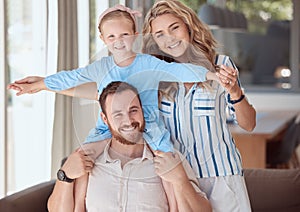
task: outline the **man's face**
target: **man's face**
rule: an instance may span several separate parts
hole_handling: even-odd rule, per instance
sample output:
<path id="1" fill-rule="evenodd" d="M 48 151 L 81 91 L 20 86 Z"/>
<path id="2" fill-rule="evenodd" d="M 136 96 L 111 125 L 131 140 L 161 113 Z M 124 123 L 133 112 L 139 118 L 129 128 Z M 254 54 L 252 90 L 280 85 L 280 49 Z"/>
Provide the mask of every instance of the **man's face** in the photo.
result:
<path id="1" fill-rule="evenodd" d="M 130 90 L 126 90 L 119 93 L 113 94 L 108 96 L 105 103 L 106 109 L 107 117 L 102 116 L 104 120 L 108 125 L 113 137 L 117 139 L 120 142 L 124 144 L 132 145 L 137 143 L 142 142 L 144 128 L 145 126 L 144 118 L 142 108 L 138 99 L 138 98 L 134 92 Z"/>

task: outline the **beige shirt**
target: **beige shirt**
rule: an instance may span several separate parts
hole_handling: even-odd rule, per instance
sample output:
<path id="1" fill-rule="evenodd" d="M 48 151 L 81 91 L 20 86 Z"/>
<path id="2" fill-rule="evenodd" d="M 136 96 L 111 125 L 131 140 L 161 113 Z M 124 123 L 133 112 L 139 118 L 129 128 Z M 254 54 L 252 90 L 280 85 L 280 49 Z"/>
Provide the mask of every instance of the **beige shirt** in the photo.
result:
<path id="1" fill-rule="evenodd" d="M 142 212 L 164 212 L 169 210 L 168 203 L 161 179 L 155 172 L 153 161 L 153 155 L 145 144 L 142 157 L 134 159 L 128 162 L 122 168 L 120 159 L 111 159 L 108 153 L 110 146 L 110 142 L 109 142 L 101 155 L 96 159 L 95 166 L 90 174 L 86 196 L 86 207 L 87 211 L 95 211 L 114 212 L 118 211 L 135 212 L 133 211 Z M 193 171 L 184 159 L 183 164 L 188 175 L 193 185 L 197 192 L 204 196 L 206 195 L 198 188 L 198 182 Z"/>
<path id="2" fill-rule="evenodd" d="M 156 175 L 153 163 L 153 156 L 149 149 L 145 145 L 142 158 L 137 158 L 130 161 L 124 165 L 122 169 L 120 160 L 116 159 L 115 160 L 111 159 L 108 153 L 108 149 L 110 148 L 110 142 L 102 153 L 97 159 L 91 174 L 89 175 L 89 179 L 86 197 L 86 205 L 87 211 L 102 211 L 106 212 L 113 211 L 111 212 L 122 211 L 132 212 L 136 211 L 139 212 L 143 211 L 154 212 L 163 212 L 168 211 L 168 204 L 167 200 L 160 177 Z"/>

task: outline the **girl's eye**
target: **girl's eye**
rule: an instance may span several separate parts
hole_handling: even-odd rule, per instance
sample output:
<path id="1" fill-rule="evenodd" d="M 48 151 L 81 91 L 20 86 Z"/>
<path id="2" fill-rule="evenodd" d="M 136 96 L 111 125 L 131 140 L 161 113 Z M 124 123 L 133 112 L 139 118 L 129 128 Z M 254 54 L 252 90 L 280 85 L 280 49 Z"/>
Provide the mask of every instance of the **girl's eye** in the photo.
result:
<path id="1" fill-rule="evenodd" d="M 124 37 L 129 36 L 129 33 L 123 33 L 122 36 Z"/>

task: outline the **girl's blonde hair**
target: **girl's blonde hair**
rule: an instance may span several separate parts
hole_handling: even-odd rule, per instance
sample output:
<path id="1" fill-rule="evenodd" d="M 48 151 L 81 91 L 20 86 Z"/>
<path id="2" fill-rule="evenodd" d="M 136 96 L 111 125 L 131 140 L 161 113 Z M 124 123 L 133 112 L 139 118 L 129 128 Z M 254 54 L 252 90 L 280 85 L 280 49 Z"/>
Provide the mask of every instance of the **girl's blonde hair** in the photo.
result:
<path id="1" fill-rule="evenodd" d="M 201 22 L 197 15 L 193 10 L 177 0 L 157 0 L 145 17 L 143 28 L 143 47 L 142 49 L 144 53 L 155 55 L 163 59 L 166 58 L 172 58 L 172 56 L 168 55 L 160 50 L 158 46 L 154 40 L 152 36 L 152 27 L 151 25 L 153 20 L 158 17 L 165 14 L 171 14 L 180 19 L 185 23 L 187 28 L 189 32 L 190 40 L 190 44 L 188 49 L 186 53 L 189 59 L 187 62 L 203 66 L 209 70 L 215 72 L 214 61 L 216 56 L 216 52 L 215 50 L 217 43 L 207 25 Z M 203 87 L 209 87 L 207 83 L 197 83 Z M 174 91 L 173 87 L 169 89 Z"/>
<path id="2" fill-rule="evenodd" d="M 136 26 L 135 21 L 132 17 L 127 11 L 119 10 L 115 10 L 113 11 L 108 13 L 103 16 L 99 22 L 98 27 L 98 29 L 101 35 L 102 31 L 101 32 L 102 26 L 105 21 L 110 20 L 116 18 L 122 18 L 127 20 L 132 23 L 132 28 L 133 32 L 136 32 Z"/>

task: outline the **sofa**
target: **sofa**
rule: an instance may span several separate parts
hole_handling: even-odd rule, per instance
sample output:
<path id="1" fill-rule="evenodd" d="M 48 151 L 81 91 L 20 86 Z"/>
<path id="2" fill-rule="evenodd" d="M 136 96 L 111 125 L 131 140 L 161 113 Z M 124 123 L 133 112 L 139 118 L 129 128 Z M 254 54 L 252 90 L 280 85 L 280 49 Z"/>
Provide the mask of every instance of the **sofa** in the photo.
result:
<path id="1" fill-rule="evenodd" d="M 247 186 L 252 209 L 253 212 L 300 212 L 300 169 L 246 169 L 244 173 Z M 47 200 L 54 186 L 55 180 L 51 180 L 51 181 L 39 184 L 1 199 L 0 200 L 0 212 L 40 212 L 47 211 Z"/>

